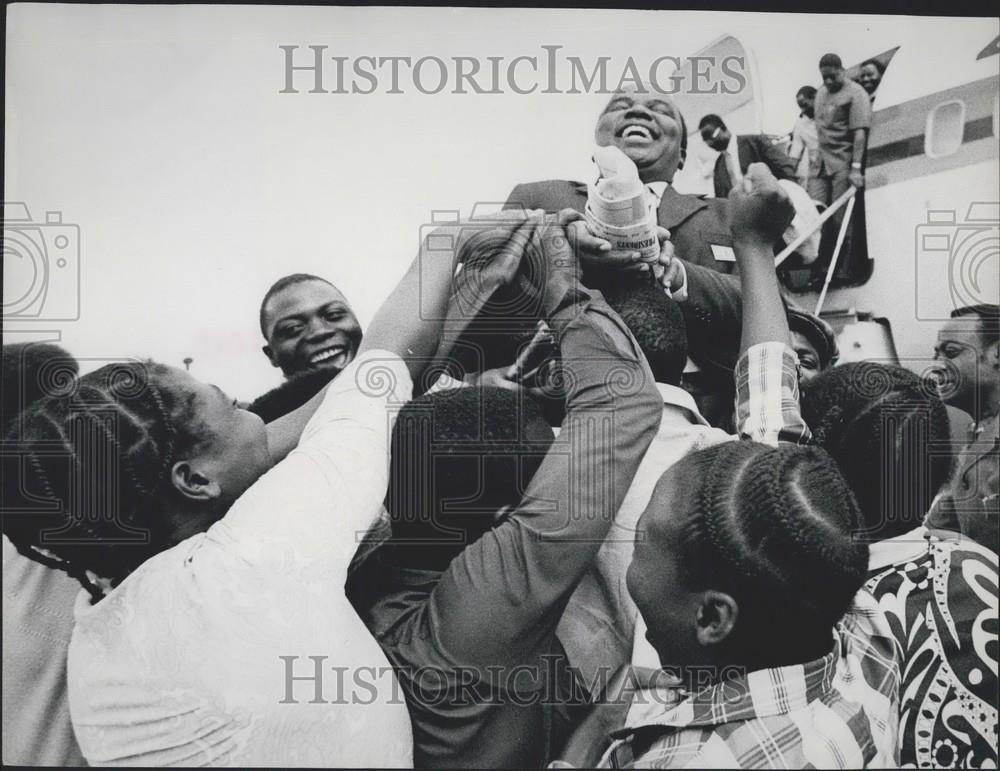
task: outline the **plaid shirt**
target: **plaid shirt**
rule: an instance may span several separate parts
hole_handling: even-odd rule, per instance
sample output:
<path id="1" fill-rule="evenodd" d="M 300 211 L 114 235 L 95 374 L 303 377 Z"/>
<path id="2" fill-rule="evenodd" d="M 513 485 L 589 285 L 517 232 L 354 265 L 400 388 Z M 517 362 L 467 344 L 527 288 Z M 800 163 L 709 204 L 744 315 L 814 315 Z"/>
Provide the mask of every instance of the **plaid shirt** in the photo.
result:
<path id="1" fill-rule="evenodd" d="M 739 360 L 735 371 L 736 389 L 736 418 L 742 438 L 773 445 L 783 442 L 805 445 L 812 435 L 799 410 L 798 357 L 790 347 L 780 342 L 768 342 L 751 346 Z"/>
<path id="2" fill-rule="evenodd" d="M 695 767 L 737 768 L 873 768 L 898 766 L 897 742 L 899 672 L 894 644 L 885 620 L 869 594 L 861 592 L 852 610 L 836 628 L 834 649 L 824 657 L 804 664 L 755 671 L 701 690 L 667 707 L 669 694 L 639 691 L 634 698 L 623 728 L 610 736 L 615 740 L 602 759 L 600 767 L 672 768 Z"/>

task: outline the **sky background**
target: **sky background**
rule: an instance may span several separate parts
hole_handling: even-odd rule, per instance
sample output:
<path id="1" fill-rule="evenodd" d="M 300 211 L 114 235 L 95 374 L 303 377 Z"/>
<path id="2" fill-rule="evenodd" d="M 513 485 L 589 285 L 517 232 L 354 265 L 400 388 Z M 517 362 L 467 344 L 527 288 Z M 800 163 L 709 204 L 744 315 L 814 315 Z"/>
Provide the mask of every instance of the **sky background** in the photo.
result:
<path id="1" fill-rule="evenodd" d="M 80 227 L 80 319 L 69 322 L 5 323 L 5 341 L 58 335 L 86 370 L 123 357 L 149 357 L 178 366 L 190 355 L 193 374 L 247 400 L 281 381 L 262 353 L 257 314 L 261 297 L 276 277 L 299 271 L 324 275 L 344 290 L 364 326 L 414 256 L 421 228 L 436 209 L 469 212 L 475 202 L 500 202 L 518 181 L 553 178 L 589 179 L 593 123 L 607 96 L 591 94 L 420 94 L 402 77 L 408 94 L 357 94 L 284 94 L 284 45 L 327 45 L 326 56 L 544 56 L 541 45 L 563 45 L 560 56 L 579 56 L 590 68 L 599 56 L 610 56 L 613 81 L 629 53 L 642 67 L 662 55 L 689 56 L 725 33 L 737 35 L 753 52 L 762 84 L 761 130 L 787 133 L 798 114 L 793 95 L 802 84 L 817 83 L 816 60 L 830 49 L 850 64 L 897 45 L 919 47 L 946 63 L 951 52 L 996 34 L 996 21 L 982 20 L 654 11 L 271 7 L 16 5 L 7 9 L 5 201 L 24 201 L 36 222 L 53 210 Z"/>

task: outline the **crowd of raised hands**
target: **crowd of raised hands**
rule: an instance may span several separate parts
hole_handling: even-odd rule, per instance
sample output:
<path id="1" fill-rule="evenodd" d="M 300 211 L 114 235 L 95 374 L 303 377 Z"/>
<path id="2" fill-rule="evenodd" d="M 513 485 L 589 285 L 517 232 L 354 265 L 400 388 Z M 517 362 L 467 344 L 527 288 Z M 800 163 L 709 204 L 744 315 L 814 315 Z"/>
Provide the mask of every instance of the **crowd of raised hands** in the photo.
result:
<path id="1" fill-rule="evenodd" d="M 685 261 L 662 226 L 657 260 L 612 250 L 577 211 L 516 210 L 436 228 L 371 321 L 352 359 L 323 388 L 267 422 L 183 371 L 150 362 L 113 365 L 75 377 L 63 394 L 5 396 L 4 570 L 21 594 L 87 589 L 77 601 L 63 674 L 73 737 L 89 764 L 428 767 L 884 767 L 945 764 L 947 751 L 973 764 L 996 762 L 996 553 L 959 533 L 926 527 L 923 519 L 950 480 L 954 459 L 931 451 L 950 435 L 944 404 L 908 371 L 869 362 L 831 367 L 805 386 L 774 264 L 774 248 L 794 216 L 793 205 L 766 165 L 754 163 L 727 199 L 738 276 L 707 275 Z M 708 422 L 687 385 L 689 363 L 712 336 L 728 336 L 735 356 L 719 393 L 730 405 L 726 419 Z M 721 327 L 690 305 L 716 281 L 743 298 L 738 329 Z M 19 675 L 19 654 L 4 652 L 4 667 Z M 915 712 L 932 689 L 937 712 Z"/>

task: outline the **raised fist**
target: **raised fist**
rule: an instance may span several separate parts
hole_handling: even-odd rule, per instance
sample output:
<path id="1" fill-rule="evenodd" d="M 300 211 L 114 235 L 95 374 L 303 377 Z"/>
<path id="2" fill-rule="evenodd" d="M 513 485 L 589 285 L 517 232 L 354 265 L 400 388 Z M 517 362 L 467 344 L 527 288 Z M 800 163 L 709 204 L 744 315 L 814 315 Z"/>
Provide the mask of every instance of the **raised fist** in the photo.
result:
<path id="1" fill-rule="evenodd" d="M 767 166 L 762 163 L 753 163 L 749 167 L 741 185 L 735 186 L 729 195 L 730 225 L 734 240 L 759 242 L 771 245 L 778 241 L 793 219 L 795 211 L 790 199 Z"/>

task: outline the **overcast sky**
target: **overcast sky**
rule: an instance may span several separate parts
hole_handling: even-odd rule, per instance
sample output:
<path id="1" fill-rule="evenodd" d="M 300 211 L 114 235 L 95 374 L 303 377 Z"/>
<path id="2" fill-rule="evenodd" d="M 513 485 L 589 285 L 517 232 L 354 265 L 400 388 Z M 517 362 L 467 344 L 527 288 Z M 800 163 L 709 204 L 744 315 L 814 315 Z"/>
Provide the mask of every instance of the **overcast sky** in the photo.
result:
<path id="1" fill-rule="evenodd" d="M 612 56 L 613 80 L 629 54 L 644 66 L 662 55 L 689 56 L 726 32 L 736 35 L 753 50 L 765 79 L 760 129 L 787 133 L 797 114 L 793 93 L 804 83 L 816 83 L 815 61 L 827 50 L 838 51 L 849 64 L 898 44 L 944 48 L 980 38 L 997 24 L 980 20 L 634 11 L 379 8 L 17 5 L 8 7 L 5 200 L 26 202 L 36 222 L 52 209 L 80 228 L 81 318 L 71 322 L 5 324 L 5 340 L 26 329 L 35 337 L 55 329 L 88 370 L 107 359 L 141 356 L 180 366 L 185 355 L 193 358 L 192 373 L 242 398 L 252 398 L 281 380 L 262 354 L 256 313 L 264 291 L 278 276 L 297 271 L 319 273 L 342 287 L 365 325 L 416 251 L 421 227 L 435 210 L 469 210 L 475 201 L 502 201 L 515 182 L 549 178 L 588 178 L 593 120 L 607 97 L 593 94 L 514 94 L 473 94 L 422 94 L 404 77 L 404 94 L 388 94 L 386 81 L 372 94 L 310 94 L 311 76 L 296 75 L 301 94 L 280 93 L 285 81 L 283 45 L 300 45 L 298 61 L 309 63 L 308 45 L 326 45 L 325 56 L 374 56 L 500 57 L 545 56 L 542 46 L 561 45 L 560 57 L 577 56 L 591 68 L 599 56 Z"/>

